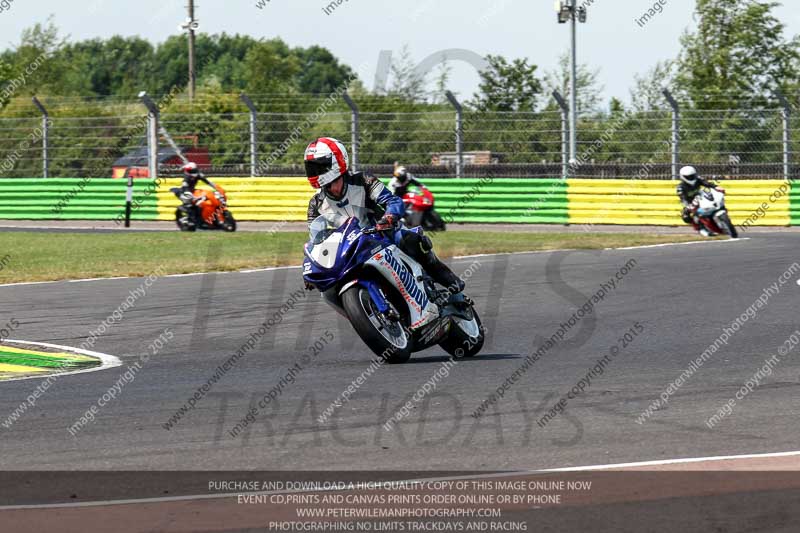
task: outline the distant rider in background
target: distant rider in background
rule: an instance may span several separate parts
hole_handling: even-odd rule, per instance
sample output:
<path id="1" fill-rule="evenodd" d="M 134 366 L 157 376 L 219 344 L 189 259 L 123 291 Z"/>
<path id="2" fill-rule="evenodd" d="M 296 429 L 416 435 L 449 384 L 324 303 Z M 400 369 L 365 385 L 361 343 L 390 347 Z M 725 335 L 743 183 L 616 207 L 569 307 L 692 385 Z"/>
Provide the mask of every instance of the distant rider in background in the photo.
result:
<path id="1" fill-rule="evenodd" d="M 196 187 L 198 181 L 202 181 L 211 187 L 216 191 L 219 191 L 216 185 L 205 177 L 200 171 L 198 165 L 194 162 L 189 162 L 183 166 L 184 179 L 181 186 L 181 193 L 187 193 L 185 192 L 193 193 Z"/>
<path id="2" fill-rule="evenodd" d="M 395 166 L 394 174 L 388 185 L 389 190 L 395 195 L 401 198 L 408 192 L 408 188 L 412 185 L 420 188 L 424 188 L 424 184 L 408 171 L 405 166 L 399 165 Z"/>
<path id="3" fill-rule="evenodd" d="M 701 178 L 695 168 L 691 166 L 684 166 L 680 171 L 680 182 L 676 189 L 679 198 L 683 206 L 682 218 L 684 222 L 693 226 L 695 230 L 706 236 L 710 235 L 706 229 L 701 225 L 696 216 L 693 201 L 703 187 L 717 189 L 717 185 L 710 181 Z"/>
<path id="4" fill-rule="evenodd" d="M 195 219 L 199 221 L 199 210 L 194 203 L 194 194 L 198 181 L 202 181 L 214 189 L 214 191 L 220 192 L 216 185 L 205 177 L 200 171 L 196 162 L 188 162 L 183 167 L 184 179 L 180 188 L 179 199 L 186 205 L 191 207 L 195 215 Z"/>
<path id="5" fill-rule="evenodd" d="M 393 194 L 374 176 L 350 172 L 349 157 L 345 147 L 339 140 L 323 137 L 310 143 L 305 152 L 305 162 L 306 174 L 313 188 L 322 189 L 312 197 L 309 203 L 307 218 L 309 225 L 319 216 L 325 216 L 329 223 L 337 227 L 351 217 L 357 218 L 362 228 L 374 226 L 376 230 L 388 232 L 400 249 L 421 264 L 434 281 L 456 293 L 464 290 L 464 282 L 434 254 L 432 241 L 418 228 L 411 230 L 400 227 L 400 220 L 404 214 L 404 205 L 401 199 Z M 313 290 L 313 285 L 306 283 L 306 289 Z"/>

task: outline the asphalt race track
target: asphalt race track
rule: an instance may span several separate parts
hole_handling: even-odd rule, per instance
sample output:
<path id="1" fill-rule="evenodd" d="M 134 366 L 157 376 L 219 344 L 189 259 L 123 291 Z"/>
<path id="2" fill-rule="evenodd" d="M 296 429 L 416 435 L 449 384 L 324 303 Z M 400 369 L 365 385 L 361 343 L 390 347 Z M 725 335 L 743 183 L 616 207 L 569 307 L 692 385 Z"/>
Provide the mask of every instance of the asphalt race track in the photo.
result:
<path id="1" fill-rule="evenodd" d="M 800 347 L 782 357 L 772 373 L 711 430 L 705 424 L 764 364 L 799 327 L 797 269 L 753 316 L 647 420 L 639 425 L 638 416 L 800 257 L 795 236 L 777 232 L 753 234 L 746 240 L 611 251 L 538 253 L 455 259 L 450 263 L 458 274 L 470 269 L 469 290 L 491 335 L 480 357 L 458 361 L 396 427 L 386 430 L 383 423 L 448 361 L 439 348 L 416 355 L 408 365 L 379 367 L 348 401 L 322 424 L 316 419 L 372 362 L 371 354 L 347 325 L 313 293 L 302 298 L 283 318 L 168 431 L 163 425 L 259 327 L 302 287 L 298 269 L 161 278 L 91 349 L 120 357 L 124 365 L 110 370 L 61 377 L 11 428 L 0 427 L 1 469 L 75 470 L 79 469 L 288 470 L 527 470 L 679 458 L 794 451 L 800 440 L 796 414 L 800 407 Z M 11 337 L 77 347 L 143 280 L 135 279 L 0 286 L 0 314 L 16 318 L 22 324 Z M 545 341 L 626 264 L 628 271 L 611 290 L 520 378 L 481 418 L 470 415 Z M 74 437 L 68 431 L 167 327 L 174 337 Z M 542 427 L 536 422 L 617 344 L 620 353 L 561 414 Z M 229 433 L 319 340 L 324 346 L 236 438 Z M 0 422 L 36 388 L 37 380 L 0 382 Z M 620 340 L 638 321 L 640 332 L 623 348 Z"/>

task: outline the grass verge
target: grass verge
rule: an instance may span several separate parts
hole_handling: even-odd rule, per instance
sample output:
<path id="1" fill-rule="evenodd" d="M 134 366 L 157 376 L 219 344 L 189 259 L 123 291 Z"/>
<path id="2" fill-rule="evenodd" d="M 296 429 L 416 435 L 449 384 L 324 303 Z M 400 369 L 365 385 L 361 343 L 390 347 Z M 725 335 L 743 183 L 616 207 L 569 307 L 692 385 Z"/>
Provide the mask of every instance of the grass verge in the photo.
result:
<path id="1" fill-rule="evenodd" d="M 230 234 L 218 233 L 66 233 L 0 232 L 0 283 L 6 283 L 123 276 L 147 276 L 159 267 L 167 274 L 236 270 L 301 264 L 303 247 L 308 235 L 302 231 L 273 234 L 255 232 Z M 461 255 L 566 249 L 597 249 L 699 240 L 693 235 L 578 233 L 515 233 L 462 231 L 435 235 L 434 240 L 437 253 L 444 258 Z"/>

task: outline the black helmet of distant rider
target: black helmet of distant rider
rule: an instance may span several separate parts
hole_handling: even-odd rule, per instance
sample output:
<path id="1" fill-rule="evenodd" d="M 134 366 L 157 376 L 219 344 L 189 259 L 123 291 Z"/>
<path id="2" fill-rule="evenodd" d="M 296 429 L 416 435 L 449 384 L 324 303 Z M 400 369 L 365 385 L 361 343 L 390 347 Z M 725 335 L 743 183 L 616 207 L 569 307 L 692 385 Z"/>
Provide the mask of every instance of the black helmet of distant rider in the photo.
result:
<path id="1" fill-rule="evenodd" d="M 692 166 L 685 166 L 680 169 L 680 174 L 679 183 L 675 189 L 684 207 L 688 207 L 697 195 L 702 187 L 716 188 L 716 186 L 713 182 L 703 179 L 699 174 L 696 168 Z"/>

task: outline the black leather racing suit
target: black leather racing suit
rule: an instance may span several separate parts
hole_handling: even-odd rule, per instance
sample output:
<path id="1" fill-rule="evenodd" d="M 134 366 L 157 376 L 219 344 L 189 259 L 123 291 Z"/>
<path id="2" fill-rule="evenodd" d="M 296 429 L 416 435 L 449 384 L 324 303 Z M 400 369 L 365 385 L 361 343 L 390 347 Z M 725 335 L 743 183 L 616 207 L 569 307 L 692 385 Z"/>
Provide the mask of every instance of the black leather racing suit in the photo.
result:
<path id="1" fill-rule="evenodd" d="M 196 188 L 198 181 L 201 181 L 213 188 L 216 192 L 217 186 L 201 174 L 194 175 L 186 173 L 184 173 L 184 179 L 176 195 L 191 212 L 192 217 L 196 223 L 199 223 L 201 218 L 199 209 L 194 203 L 194 198 L 193 194 Z"/>
<path id="2" fill-rule="evenodd" d="M 197 185 L 197 182 L 200 181 L 204 182 L 215 190 L 218 190 L 215 184 L 206 178 L 203 174 L 193 175 L 185 173 L 183 181 L 180 188 L 182 196 L 185 192 L 193 193 Z"/>

